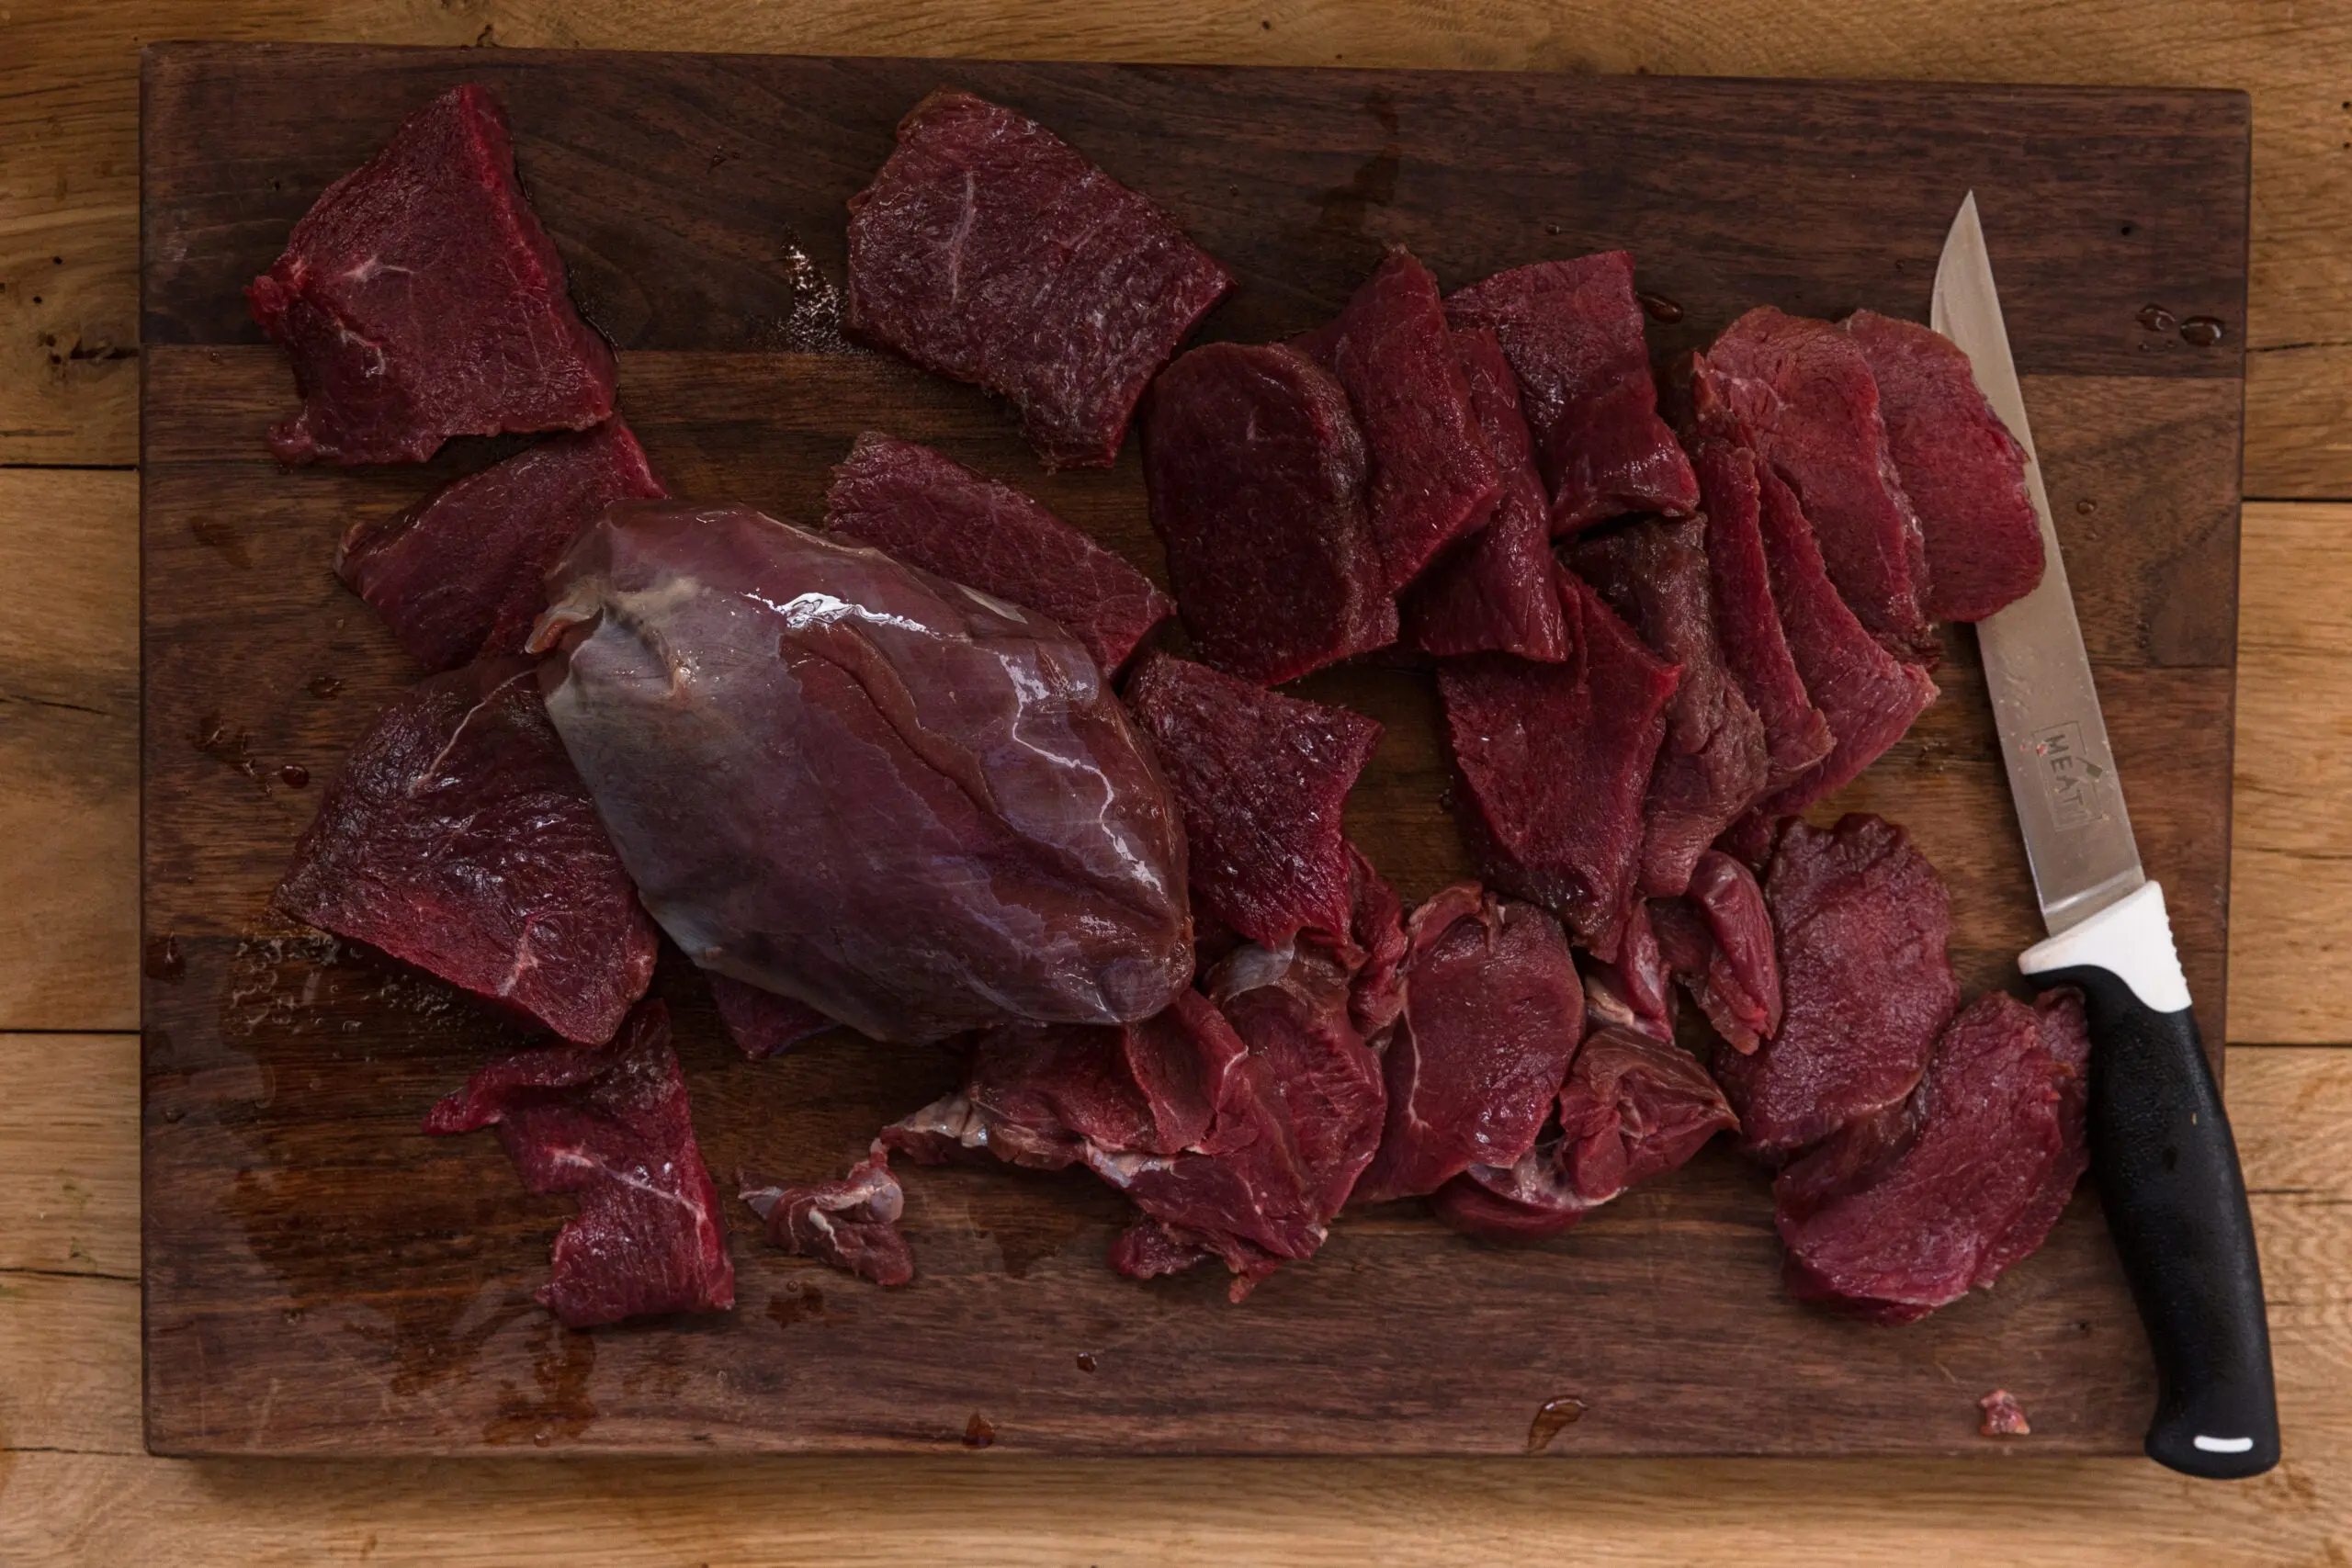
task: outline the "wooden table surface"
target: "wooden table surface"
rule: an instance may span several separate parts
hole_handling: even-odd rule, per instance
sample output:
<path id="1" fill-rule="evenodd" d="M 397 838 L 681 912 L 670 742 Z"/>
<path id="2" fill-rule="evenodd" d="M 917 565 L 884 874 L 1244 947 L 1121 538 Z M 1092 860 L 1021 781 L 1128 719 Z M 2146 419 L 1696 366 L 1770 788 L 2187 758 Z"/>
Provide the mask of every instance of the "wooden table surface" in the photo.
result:
<path id="1" fill-rule="evenodd" d="M 1920 0 L 1538 4 L 1538 0 L 1271 0 L 1245 8 L 1192 0 L 1010 0 L 984 6 L 817 0 L 759 6 L 691 0 L 0 0 L 0 1564 L 696 1564 L 942 1560 L 1028 1562 L 1695 1562 L 2352 1563 L 2352 6 L 2210 0 Z M 139 1443 L 137 1118 L 136 49 L 173 37 L 2092 82 L 2241 86 L 2255 95 L 2254 269 L 2249 358 L 2228 1081 L 2265 1260 L 2289 1458 L 2271 1476 L 2231 1487 L 2188 1482 L 2136 1461 L 2036 1461 L 2030 1440 L 1978 1462 L 1032 1462 L 988 1452 L 910 1461 L 258 1463 L 151 1461 Z"/>

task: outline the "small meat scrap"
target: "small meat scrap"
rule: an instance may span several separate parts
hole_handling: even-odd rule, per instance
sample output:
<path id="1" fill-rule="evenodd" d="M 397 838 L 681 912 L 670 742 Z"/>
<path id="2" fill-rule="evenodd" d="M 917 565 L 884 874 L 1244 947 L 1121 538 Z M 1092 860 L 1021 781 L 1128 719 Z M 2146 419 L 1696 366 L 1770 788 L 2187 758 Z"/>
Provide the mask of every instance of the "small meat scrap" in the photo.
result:
<path id="1" fill-rule="evenodd" d="M 1357 1183 L 1355 1199 L 1369 1203 L 1431 1193 L 1471 1165 L 1511 1166 L 1533 1145 L 1583 1034 L 1583 992 L 1565 935 L 1551 916 L 1529 904 L 1500 898 L 1471 883 L 1445 888 L 1415 909 L 1408 924 L 1409 948 L 1404 968 L 1406 1007 L 1385 1046 L 1386 1120 L 1378 1152 Z"/>
<path id="2" fill-rule="evenodd" d="M 456 986 L 520 1021 L 586 1044 L 609 1041 L 651 980 L 658 938 L 597 812 L 541 702 L 533 664 L 520 659 L 492 660 L 427 678 L 393 703 L 357 740 L 299 842 L 274 902 L 289 916 L 371 946 Z"/>
<path id="3" fill-rule="evenodd" d="M 1645 795 L 1677 684 L 1677 670 L 1658 661 L 1596 594 L 1565 568 L 1555 575 L 1574 650 L 1564 664 L 1537 664 L 1499 654 L 1443 660 L 1437 676 L 1452 756 L 1461 780 L 1463 832 L 1489 885 L 1552 908 L 1598 957 L 1612 960 L 1636 901 Z"/>
<path id="4" fill-rule="evenodd" d="M 804 1040 L 836 1027 L 835 1021 L 804 1002 L 715 972 L 707 976 L 722 1022 L 746 1057 L 761 1061 L 782 1053 Z"/>
<path id="5" fill-rule="evenodd" d="M 913 1279 L 913 1255 L 899 1227 L 904 1213 L 904 1192 L 888 1166 L 888 1149 L 877 1141 L 866 1158 L 857 1162 L 840 1180 L 819 1183 L 787 1183 L 746 1172 L 740 1176 L 741 1198 L 762 1219 L 769 1241 L 787 1254 L 812 1258 L 882 1286 L 906 1285 Z"/>
<path id="6" fill-rule="evenodd" d="M 1350 852 L 1341 830 L 1344 801 L 1383 733 L 1378 724 L 1355 713 L 1273 693 L 1194 662 L 1154 651 L 1140 663 L 1127 685 L 1125 700 L 1152 747 L 1183 818 L 1191 886 L 1201 911 L 1263 947 L 1285 948 L 1303 928 L 1342 941 L 1350 934 L 1352 907 Z"/>
<path id="7" fill-rule="evenodd" d="M 445 487 L 422 502 L 387 519 L 362 521 L 342 540 L 335 569 L 345 583 L 378 610 L 401 648 L 427 669 L 449 669 L 484 656 L 520 654 L 546 602 L 545 577 L 574 539 L 615 501 L 666 497 L 635 437 L 617 414 L 590 431 L 557 436 Z"/>
<path id="8" fill-rule="evenodd" d="M 1625 513 L 1690 513 L 1698 502 L 1697 485 L 1688 460 L 1658 411 L 1630 253 L 1612 252 L 1512 268 L 1455 292 L 1444 303 L 1453 326 L 1493 330 L 1517 375 L 1541 469 L 1552 491 L 1552 533 L 1558 536 Z"/>
<path id="9" fill-rule="evenodd" d="M 1777 1162 L 1908 1099 L 1959 999 L 1947 949 L 1951 931 L 1949 898 L 1941 878 L 1898 825 L 1858 813 L 1822 831 L 1796 819 L 1783 828 L 1763 886 L 1778 944 L 1784 1011 L 1779 1031 L 1752 1055 L 1719 1055 L 1714 1068 L 1743 1126 L 1746 1148 Z"/>
<path id="10" fill-rule="evenodd" d="M 1858 310 L 1841 323 L 1861 349 L 1876 379 L 1888 444 L 1903 488 L 1921 526 L 1928 571 L 1925 608 L 1935 618 L 1971 622 L 1984 619 L 2036 587 L 2044 570 L 2044 539 L 2025 483 L 2027 455 L 1982 393 L 1964 351 L 1927 326 Z"/>
<path id="11" fill-rule="evenodd" d="M 1351 841 L 1348 846 L 1352 908 L 1351 936 L 1361 958 L 1351 982 L 1350 1012 L 1360 1032 L 1376 1047 L 1384 1041 L 1385 1032 L 1401 1013 L 1404 1004 L 1403 965 L 1409 951 L 1400 898 Z"/>
<path id="12" fill-rule="evenodd" d="M 2031 1430 L 2024 1409 L 2015 1395 L 2005 1389 L 1996 1389 L 1981 1398 L 1978 1403 L 1981 1411 L 1980 1434 L 1987 1438 L 2029 1436 Z"/>
<path id="13" fill-rule="evenodd" d="M 576 1195 L 579 1213 L 555 1238 L 550 1282 L 536 1294 L 567 1326 L 582 1329 L 648 1314 L 729 1310 L 734 1303 L 734 1280 L 717 1195 L 694 1134 L 685 1082 L 672 1046 L 667 1008 L 655 999 L 635 1009 L 620 1036 L 605 1047 L 570 1046 L 527 1053 L 487 1066 L 432 1109 L 424 1124 L 427 1134 L 448 1134 L 494 1127 L 503 1146 L 532 1193 Z"/>
<path id="14" fill-rule="evenodd" d="M 1732 856 L 1712 849 L 1699 858 L 1687 895 L 1679 898 L 1650 901 L 1647 912 L 1665 966 L 1690 993 L 1720 1037 L 1736 1052 L 1748 1055 L 1778 1031 L 1784 1005 L 1775 935 L 1764 896 L 1749 868 Z"/>
<path id="15" fill-rule="evenodd" d="M 828 495 L 827 527 L 880 548 L 901 561 L 1022 605 L 1060 624 L 1086 646 L 1106 676 L 1116 673 L 1145 637 L 1176 613 L 1174 604 L 1137 570 L 1017 490 L 978 474 L 927 446 L 871 432 L 860 435 L 845 461 L 834 469 Z"/>
<path id="16" fill-rule="evenodd" d="M 1587 964 L 1583 975 L 1588 1018 L 1592 1027 L 1607 1025 L 1669 1043 L 1676 1038 L 1677 1023 L 1672 975 L 1662 952 L 1653 916 L 1676 901 L 1654 900 L 1635 903 L 1613 961 Z"/>
<path id="17" fill-rule="evenodd" d="M 302 411 L 269 432 L 269 445 L 281 462 L 356 464 L 424 461 L 452 435 L 585 429 L 611 415 L 617 371 L 610 347 L 579 317 L 567 294 L 563 264 L 517 183 L 505 117 L 487 88 L 468 83 L 413 113 L 373 161 L 329 186 L 293 231 L 284 254 L 245 290 L 254 321 L 290 355 Z"/>
<path id="18" fill-rule="evenodd" d="M 1110 466 L 1139 397 L 1202 317 L 1232 286 L 1231 276 L 1151 200 L 1121 184 L 1034 120 L 967 93 L 943 88 L 922 100 L 899 124 L 897 148 L 868 186 L 849 199 L 847 330 L 937 373 L 986 387 L 1013 402 L 1026 435 L 1049 468 Z"/>
<path id="19" fill-rule="evenodd" d="M 1445 546 L 1486 527 L 1499 492 L 1497 464 L 1453 343 L 1435 278 L 1409 252 L 1393 248 L 1335 320 L 1292 341 L 1340 381 L 1366 440 L 1370 460 L 1369 516 L 1390 592 L 1410 583 Z"/>
<path id="20" fill-rule="evenodd" d="M 1150 520 L 1163 545 L 1179 610 L 1204 662 L 1261 684 L 1275 684 L 1395 641 L 1399 623 L 1366 505 L 1368 462 L 1363 438 L 1340 384 L 1301 352 L 1284 345 L 1213 344 L 1187 352 L 1158 378 L 1142 414 L 1143 461 Z"/>
<path id="21" fill-rule="evenodd" d="M 1705 544 L 1707 524 L 1694 518 L 1648 520 L 1577 538 L 1566 550 L 1567 564 L 1638 634 L 1661 661 L 1679 667 L 1679 677 L 1667 716 L 1664 739 L 1645 795 L 1639 886 L 1647 897 L 1671 897 L 1685 891 L 1701 853 L 1762 794 L 1770 767 L 1762 722 L 1728 670 L 1718 637 Z"/>
<path id="22" fill-rule="evenodd" d="M 1554 663 L 1569 657 L 1568 637 L 1551 570 L 1549 502 L 1533 457 L 1532 438 L 1522 415 L 1516 378 L 1494 333 L 1482 328 L 1453 331 L 1452 344 L 1466 381 L 1474 412 L 1497 464 L 1498 491 L 1487 524 L 1436 559 L 1399 601 L 1403 643 L 1441 657 L 1492 650 Z"/>

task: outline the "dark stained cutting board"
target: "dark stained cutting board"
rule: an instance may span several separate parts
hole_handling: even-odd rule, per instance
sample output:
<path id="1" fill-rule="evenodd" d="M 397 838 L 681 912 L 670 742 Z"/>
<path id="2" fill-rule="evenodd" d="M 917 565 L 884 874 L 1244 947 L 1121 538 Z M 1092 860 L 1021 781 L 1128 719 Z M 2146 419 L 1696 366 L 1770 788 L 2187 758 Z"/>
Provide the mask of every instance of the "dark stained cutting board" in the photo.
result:
<path id="1" fill-rule="evenodd" d="M 329 570 L 337 536 L 498 451 L 468 442 L 422 469 L 279 471 L 260 441 L 293 390 L 240 297 L 322 186 L 369 155 L 407 111 L 458 81 L 485 81 L 509 106 L 523 173 L 590 315 L 623 349 L 622 402 L 660 470 L 678 491 L 814 518 L 826 470 L 862 428 L 888 428 L 1016 482 L 1157 571 L 1132 452 L 1113 473 L 1044 476 L 986 398 L 827 341 L 821 296 L 842 272 L 842 203 L 887 154 L 895 118 L 932 86 L 953 82 L 1026 109 L 1167 207 L 1243 279 L 1208 335 L 1263 339 L 1320 320 L 1393 241 L 1411 245 L 1451 287 L 1507 265 L 1623 245 L 1683 318 L 1652 332 L 1661 355 L 1698 345 L 1747 305 L 1924 316 L 1936 254 L 1962 192 L 1978 191 L 2082 615 L 2150 871 L 2165 883 L 2208 1040 L 2221 1039 L 2230 795 L 2249 108 L 2239 94 L 1320 71 L 168 45 L 147 54 L 142 121 L 146 1423 L 156 1451 L 301 1453 L 555 1449 L 954 1450 L 986 1422 L 1001 1450 L 1521 1453 L 1552 1400 L 1560 1454 L 2133 1452 L 2153 1394 L 2144 1346 L 2087 1190 L 2041 1252 L 1984 1293 L 1897 1331 L 1802 1311 L 1781 1293 L 1767 1181 L 1719 1145 L 1545 1246 L 1509 1251 L 1453 1237 L 1411 1203 L 1344 1219 L 1323 1254 L 1228 1306 L 1221 1271 L 1141 1286 L 1102 1265 L 1122 1204 L 1086 1179 L 915 1170 L 907 1182 L 919 1283 L 889 1293 L 772 1251 L 733 1209 L 741 1304 L 731 1316 L 571 1335 L 529 1302 L 566 1204 L 526 1196 L 491 1138 L 428 1139 L 416 1127 L 430 1102 L 514 1041 L 439 988 L 270 916 L 266 897 L 323 782 L 373 712 L 417 673 Z M 1904 820 L 1952 883 L 1964 986 L 2014 985 L 2013 954 L 2040 934 L 1971 635 L 1948 634 L 1941 705 L 1838 803 Z M 950 1083 L 942 1057 L 831 1040 L 764 1066 L 737 1057 L 694 974 L 673 962 L 657 984 L 675 1008 L 703 1144 L 723 1186 L 740 1163 L 809 1177 L 841 1169 L 875 1129 Z M 1425 677 L 1369 670 L 1309 682 L 1390 726 L 1351 811 L 1351 830 L 1410 898 L 1461 873 Z M 2025 1402 L 2035 1436 L 2003 1448 L 1976 1436 L 1976 1397 L 1999 1385 Z M 2193 347 L 2135 319 L 2148 304 L 2226 323 L 2220 347 Z"/>

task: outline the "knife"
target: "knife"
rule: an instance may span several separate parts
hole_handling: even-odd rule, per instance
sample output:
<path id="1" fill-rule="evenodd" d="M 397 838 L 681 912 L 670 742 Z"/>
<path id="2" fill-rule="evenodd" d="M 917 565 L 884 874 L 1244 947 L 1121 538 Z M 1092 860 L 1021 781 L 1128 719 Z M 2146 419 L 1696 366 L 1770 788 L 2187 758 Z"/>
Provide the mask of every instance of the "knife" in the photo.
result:
<path id="1" fill-rule="evenodd" d="M 2039 586 L 1976 627 L 2006 766 L 2048 937 L 2019 956 L 2019 968 L 2038 988 L 2073 985 L 2085 994 L 2091 1033 L 2087 1113 L 2091 1168 L 2157 1365 L 2160 1394 L 2144 1449 L 2155 1461 L 2188 1474 L 2220 1479 L 2259 1475 L 2280 1458 L 2274 1384 L 2256 1241 L 2235 1146 L 2199 1035 L 2159 885 L 2145 877 L 2133 838 L 2039 468 L 1973 191 L 1951 227 L 1935 277 L 1931 325 L 1966 353 L 1981 389 L 2027 454 L 2026 481 L 2045 545 L 2046 569 Z"/>

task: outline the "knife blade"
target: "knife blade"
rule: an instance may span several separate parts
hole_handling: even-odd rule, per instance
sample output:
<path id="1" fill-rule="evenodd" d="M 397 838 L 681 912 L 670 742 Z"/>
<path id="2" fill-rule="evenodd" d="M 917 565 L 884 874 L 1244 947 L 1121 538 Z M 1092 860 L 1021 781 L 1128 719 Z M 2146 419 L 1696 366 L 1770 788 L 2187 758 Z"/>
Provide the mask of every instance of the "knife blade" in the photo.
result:
<path id="1" fill-rule="evenodd" d="M 1935 277 L 1931 325 L 1966 353 L 1981 391 L 2027 454 L 2026 483 L 2045 547 L 2045 573 L 2036 588 L 1976 627 L 2018 820 L 2049 937 L 2019 956 L 2019 970 L 2039 988 L 2069 984 L 2083 992 L 2092 1036 L 2087 1111 L 2092 1170 L 2158 1368 L 2159 1401 L 2144 1443 L 2150 1458 L 2185 1473 L 2222 1479 L 2261 1474 L 2278 1461 L 2279 1438 L 2258 1258 L 2235 1145 L 2202 1048 L 2159 884 L 2148 879 L 2140 861 L 2034 447 L 1973 190 L 1951 224 Z"/>

